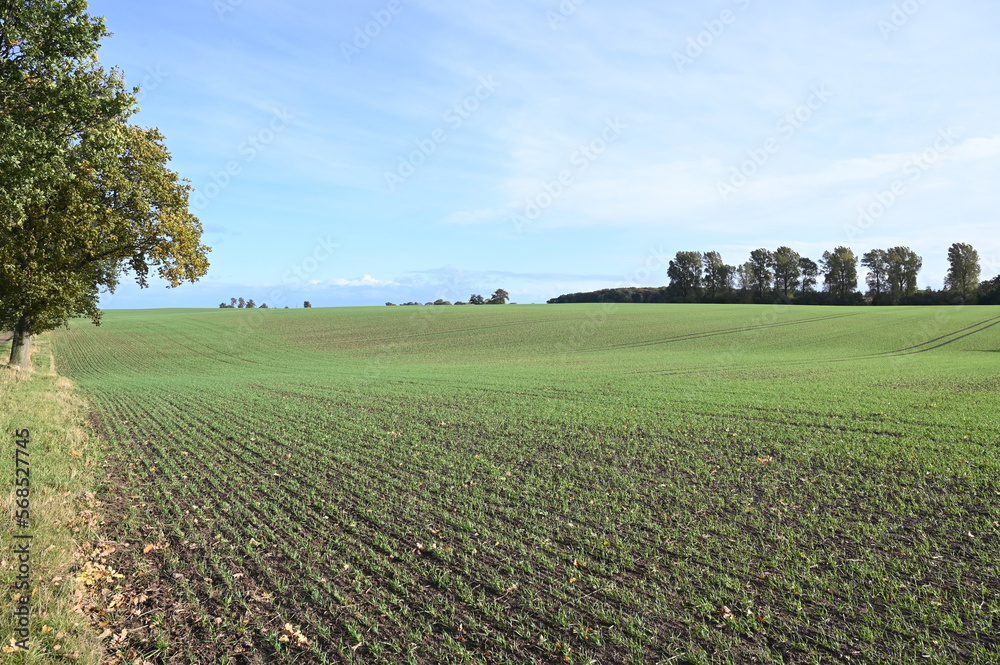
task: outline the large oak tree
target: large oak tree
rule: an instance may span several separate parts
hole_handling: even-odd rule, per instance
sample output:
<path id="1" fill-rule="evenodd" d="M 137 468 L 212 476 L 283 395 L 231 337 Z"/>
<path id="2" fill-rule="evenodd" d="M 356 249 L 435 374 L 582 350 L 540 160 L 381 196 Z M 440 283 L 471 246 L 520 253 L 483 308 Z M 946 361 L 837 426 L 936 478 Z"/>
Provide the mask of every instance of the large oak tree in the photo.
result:
<path id="1" fill-rule="evenodd" d="M 25 367 L 32 335 L 64 324 L 72 317 L 87 316 L 99 324 L 98 300 L 102 291 L 113 291 L 124 271 L 133 273 L 140 286 L 147 286 L 151 268 L 172 287 L 206 274 L 208 248 L 200 243 L 201 225 L 188 211 L 189 185 L 166 167 L 170 157 L 158 131 L 129 126 L 128 119 L 136 110 L 134 92 L 126 91 L 118 71 L 106 72 L 96 60 L 100 39 L 108 34 L 101 19 L 88 16 L 84 0 L 0 0 L 0 327 L 14 330 L 10 366 Z"/>

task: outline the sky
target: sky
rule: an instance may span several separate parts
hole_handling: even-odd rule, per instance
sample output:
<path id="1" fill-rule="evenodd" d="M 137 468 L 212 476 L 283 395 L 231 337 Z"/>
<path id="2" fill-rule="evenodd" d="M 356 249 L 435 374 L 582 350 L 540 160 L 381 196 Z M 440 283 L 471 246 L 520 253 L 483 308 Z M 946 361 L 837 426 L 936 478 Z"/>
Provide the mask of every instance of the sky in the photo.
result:
<path id="1" fill-rule="evenodd" d="M 191 209 L 202 222 L 212 268 L 203 280 L 171 290 L 154 281 L 145 291 L 126 282 L 100 302 L 104 308 L 211 307 L 238 296 L 275 306 L 356 306 L 442 299 L 454 301 L 504 288 L 516 303 L 543 303 L 559 294 L 627 285 L 664 286 L 668 261 L 678 250 L 717 251 L 732 265 L 746 261 L 751 250 L 786 245 L 814 259 L 843 244 L 859 255 L 871 249 L 907 245 L 924 258 L 920 287 L 942 288 L 951 243 L 970 242 L 980 253 L 984 280 L 1000 273 L 1000 89 L 998 85 L 1000 4 L 990 0 L 816 1 L 713 0 L 701 2 L 558 0 L 361 0 L 345 4 L 306 0 L 91 0 L 89 13 L 103 16 L 114 35 L 103 42 L 101 61 L 141 88 L 136 124 L 159 127 L 173 156 L 171 168 L 192 181 Z"/>

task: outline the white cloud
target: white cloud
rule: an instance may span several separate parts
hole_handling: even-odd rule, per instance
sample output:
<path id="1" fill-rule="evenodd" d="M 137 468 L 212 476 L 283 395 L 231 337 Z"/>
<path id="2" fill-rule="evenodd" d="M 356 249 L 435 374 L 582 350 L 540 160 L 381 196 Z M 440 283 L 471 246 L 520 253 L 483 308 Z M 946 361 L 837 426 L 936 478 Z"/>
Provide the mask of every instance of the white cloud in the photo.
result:
<path id="1" fill-rule="evenodd" d="M 367 287 L 394 286 L 399 284 L 397 282 L 389 281 L 384 281 L 376 279 L 369 274 L 365 274 L 361 279 L 351 279 L 337 278 L 329 281 L 328 284 L 332 286 Z"/>

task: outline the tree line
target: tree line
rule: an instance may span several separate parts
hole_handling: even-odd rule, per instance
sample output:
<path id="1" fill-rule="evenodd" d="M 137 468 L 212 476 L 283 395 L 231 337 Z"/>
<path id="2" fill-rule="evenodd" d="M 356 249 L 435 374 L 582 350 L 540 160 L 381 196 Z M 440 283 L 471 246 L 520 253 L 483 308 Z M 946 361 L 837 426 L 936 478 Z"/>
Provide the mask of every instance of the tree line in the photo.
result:
<path id="1" fill-rule="evenodd" d="M 228 304 L 224 302 L 219 304 L 219 308 L 243 308 L 252 309 L 256 308 L 263 309 L 267 309 L 270 307 L 265 303 L 263 303 L 258 306 L 253 299 L 246 300 L 241 297 L 237 298 L 233 297 Z M 311 308 L 312 306 L 310 301 L 304 301 L 303 306 L 305 308 Z M 284 308 L 289 309 L 286 305 Z"/>
<path id="2" fill-rule="evenodd" d="M 255 302 L 253 299 L 246 300 L 242 297 L 237 298 L 233 297 L 228 305 L 224 302 L 219 304 L 219 308 L 242 308 L 253 309 L 258 307 Z M 267 303 L 262 303 L 258 308 L 267 309 L 268 307 Z"/>
<path id="3" fill-rule="evenodd" d="M 917 278 L 923 264 L 922 258 L 905 246 L 871 250 L 858 258 L 850 247 L 840 246 L 824 253 L 818 262 L 803 256 L 785 245 L 774 250 L 760 248 L 751 252 L 748 260 L 739 266 L 727 265 L 718 252 L 679 251 L 668 265 L 669 286 L 648 288 L 628 287 L 562 295 L 547 302 L 552 303 L 596 302 L 670 302 L 749 303 L 785 302 L 800 304 L 898 305 L 905 304 L 1000 304 L 1000 276 L 980 283 L 981 268 L 977 251 L 970 244 L 956 243 L 947 250 L 950 266 L 942 291 L 918 290 Z M 865 292 L 858 290 L 859 266 L 867 269 Z"/>

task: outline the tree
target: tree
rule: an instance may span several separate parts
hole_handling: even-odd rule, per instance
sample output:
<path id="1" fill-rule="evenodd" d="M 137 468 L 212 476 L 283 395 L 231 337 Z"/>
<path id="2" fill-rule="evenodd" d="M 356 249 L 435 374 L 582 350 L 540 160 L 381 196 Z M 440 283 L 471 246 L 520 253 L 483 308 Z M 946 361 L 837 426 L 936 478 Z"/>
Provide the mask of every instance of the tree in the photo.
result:
<path id="1" fill-rule="evenodd" d="M 156 267 L 172 286 L 203 275 L 208 266 L 197 220 L 187 214 L 187 187 L 163 166 L 169 158 L 153 129 L 145 133 L 124 123 L 136 110 L 135 95 L 126 90 L 119 71 L 105 72 L 97 56 L 101 39 L 109 34 L 102 19 L 88 15 L 83 0 L 26 1 L 0 2 L 0 295 L 0 327 L 14 328 L 10 366 L 25 367 L 33 335 L 62 325 L 75 316 L 90 316 L 95 323 L 100 322 L 99 291 L 113 291 L 126 265 L 143 287 L 150 267 Z"/>
<path id="2" fill-rule="evenodd" d="M 14 329 L 10 366 L 25 367 L 33 335 L 66 324 L 70 318 L 86 316 L 99 326 L 101 315 L 98 304 L 101 292 L 114 292 L 123 273 L 130 272 L 141 288 L 147 288 L 151 268 L 172 288 L 198 279 L 208 271 L 207 247 L 201 244 L 202 226 L 188 210 L 189 186 L 165 166 L 170 158 L 158 131 L 119 124 L 86 133 L 69 150 L 73 155 L 65 171 L 59 174 L 59 185 L 25 207 L 17 230 L 0 225 L 0 327 Z"/>
<path id="3" fill-rule="evenodd" d="M 977 302 L 982 305 L 1000 305 L 1000 275 L 990 280 L 987 280 L 980 283 L 977 290 Z"/>
<path id="4" fill-rule="evenodd" d="M 761 248 L 752 251 L 749 263 L 750 268 L 753 278 L 751 286 L 751 291 L 756 299 L 761 299 L 770 291 L 773 277 L 773 274 L 770 269 L 773 264 L 773 253 L 766 249 Z"/>
<path id="5" fill-rule="evenodd" d="M 486 303 L 482 295 L 476 294 L 472 294 L 469 299 L 469 303 L 473 305 L 481 305 Z"/>
<path id="6" fill-rule="evenodd" d="M 251 299 L 247 301 L 245 306 L 249 309 L 256 308 L 255 300 Z"/>
<path id="7" fill-rule="evenodd" d="M 732 283 L 736 270 L 735 266 L 726 265 L 718 252 L 710 251 L 703 255 L 704 276 L 703 281 L 703 286 L 710 299 L 714 300 L 723 295 L 729 295 L 732 289 Z"/>
<path id="8" fill-rule="evenodd" d="M 78 0 L 0 1 L 0 170 L 0 239 L 5 245 L 11 236 L 19 235 L 32 208 L 44 207 L 65 184 L 67 174 L 77 171 L 83 154 L 74 148 L 86 135 L 123 122 L 136 111 L 135 95 L 125 90 L 120 71 L 104 72 L 97 56 L 101 39 L 109 34 L 102 18 L 87 15 L 85 2 Z"/>
<path id="9" fill-rule="evenodd" d="M 696 295 L 700 292 L 702 284 L 703 258 L 701 252 L 691 251 L 678 251 L 674 259 L 669 261 L 667 274 L 670 279 L 670 287 L 673 292 L 682 297 Z"/>
<path id="10" fill-rule="evenodd" d="M 228 308 L 228 307 L 225 302 L 221 302 L 223 303 L 220 303 L 219 308 Z"/>
<path id="11" fill-rule="evenodd" d="M 245 308 L 246 304 L 246 303 L 243 297 L 238 298 L 238 308 Z"/>
<path id="12" fill-rule="evenodd" d="M 873 249 L 862 256 L 861 265 L 867 268 L 869 272 L 866 277 L 866 282 L 869 287 L 869 294 L 872 298 L 873 304 L 877 304 L 885 298 L 889 292 L 888 283 L 889 261 L 887 251 L 879 249 Z"/>
<path id="13" fill-rule="evenodd" d="M 262 303 L 260 306 L 260 309 L 268 309 L 268 305 L 266 303 Z"/>
<path id="14" fill-rule="evenodd" d="M 890 296 L 893 304 L 898 304 L 904 298 L 914 295 L 917 290 L 917 276 L 922 266 L 922 259 L 907 247 L 894 247 L 887 250 L 887 257 L 888 265 L 887 274 Z"/>
<path id="15" fill-rule="evenodd" d="M 304 303 L 303 307 L 306 308 L 311 308 L 312 306 L 310 301 L 304 301 Z"/>
<path id="16" fill-rule="evenodd" d="M 232 308 L 236 308 L 237 302 L 237 298 L 233 297 L 232 299 L 231 297 L 230 306 Z"/>
<path id="17" fill-rule="evenodd" d="M 748 261 L 737 268 L 736 274 L 742 300 L 751 300 L 754 287 L 754 276 L 753 265 Z"/>
<path id="18" fill-rule="evenodd" d="M 799 261 L 801 280 L 801 293 L 806 293 L 811 292 L 818 283 L 819 267 L 817 263 L 806 257 L 802 257 Z"/>
<path id="19" fill-rule="evenodd" d="M 386 306 L 392 307 L 396 306 L 394 303 L 390 302 L 386 302 L 385 305 Z"/>
<path id="20" fill-rule="evenodd" d="M 781 246 L 774 252 L 772 261 L 776 290 L 780 290 L 783 296 L 787 299 L 790 293 L 794 293 L 799 283 L 801 272 L 800 264 L 801 256 L 787 246 Z"/>
<path id="21" fill-rule="evenodd" d="M 843 302 L 856 290 L 858 278 L 857 269 L 857 259 L 850 248 L 839 246 L 833 252 L 825 251 L 821 262 L 824 272 L 824 281 L 825 287 L 833 296 L 837 300 Z"/>
<path id="22" fill-rule="evenodd" d="M 509 294 L 505 290 L 501 289 L 497 289 L 492 295 L 489 299 L 486 304 L 495 304 L 504 305 L 509 299 Z"/>
<path id="23" fill-rule="evenodd" d="M 945 279 L 945 288 L 959 293 L 963 299 L 969 299 L 974 293 L 977 288 L 981 271 L 978 254 L 971 245 L 963 243 L 955 243 L 949 248 L 948 255 L 950 267 Z"/>

